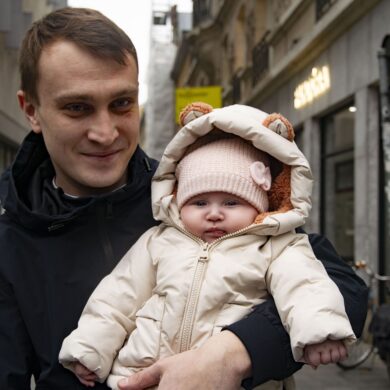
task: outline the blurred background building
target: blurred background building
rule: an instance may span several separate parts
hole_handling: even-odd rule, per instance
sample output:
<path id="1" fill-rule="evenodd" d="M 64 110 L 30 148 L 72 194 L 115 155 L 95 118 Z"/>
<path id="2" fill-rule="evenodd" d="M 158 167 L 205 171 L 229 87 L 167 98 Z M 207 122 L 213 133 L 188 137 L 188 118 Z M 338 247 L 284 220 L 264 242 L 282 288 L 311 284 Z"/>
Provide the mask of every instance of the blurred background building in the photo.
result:
<path id="1" fill-rule="evenodd" d="M 28 131 L 24 117 L 18 106 L 16 96 L 16 92 L 19 88 L 18 62 L 18 50 L 23 36 L 30 24 L 52 10 L 66 5 L 67 0 L 1 0 L 0 3 L 0 173 L 11 162 L 16 152 L 18 146 Z"/>
<path id="2" fill-rule="evenodd" d="M 172 74 L 176 87 L 208 85 L 221 85 L 223 105 L 238 103 L 247 104 L 269 112 L 280 112 L 293 123 L 296 133 L 296 140 L 310 161 L 315 179 L 312 215 L 306 227 L 310 231 L 322 232 L 334 243 L 338 251 L 346 260 L 367 259 L 376 270 L 390 273 L 389 218 L 389 205 L 384 188 L 385 173 L 382 150 L 378 52 L 386 35 L 390 33 L 390 0 L 229 0 L 223 1 L 193 0 L 193 28 L 180 43 Z"/>
<path id="3" fill-rule="evenodd" d="M 172 5 L 172 1 L 168 0 L 152 0 L 152 15 L 150 49 L 150 53 L 147 77 L 148 99 L 145 105 L 145 119 L 142 136 L 142 145 L 151 157 L 160 159 L 164 150 L 166 145 L 175 133 L 174 111 L 175 107 L 174 96 L 174 90 L 175 86 L 170 76 L 176 54 L 178 42 L 181 40 L 183 32 L 191 29 L 192 25 L 192 14 L 188 13 L 178 12 L 176 5 Z"/>
<path id="4" fill-rule="evenodd" d="M 390 162 L 386 165 L 386 156 L 390 154 L 390 140 L 386 142 L 383 103 L 380 97 L 380 76 L 378 55 L 385 38 L 390 32 L 390 0 L 193 0 L 193 14 L 179 12 L 173 0 L 152 0 L 150 55 L 148 74 L 148 99 L 143 110 L 142 129 L 142 144 L 151 156 L 158 158 L 178 127 L 175 123 L 175 91 L 180 88 L 220 87 L 222 105 L 238 103 L 247 104 L 269 112 L 280 112 L 293 123 L 296 133 L 296 140 L 310 161 L 315 179 L 312 214 L 306 226 L 307 230 L 324 233 L 335 245 L 340 254 L 347 260 L 366 259 L 374 269 L 390 275 L 390 253 L 389 226 L 390 188 L 386 190 L 389 180 Z M 0 0 L 0 172 L 11 162 L 18 145 L 28 130 L 13 93 L 18 89 L 17 50 L 24 32 L 30 23 L 52 9 L 66 5 L 66 0 Z M 384 73 L 389 77 L 390 64 Z"/>

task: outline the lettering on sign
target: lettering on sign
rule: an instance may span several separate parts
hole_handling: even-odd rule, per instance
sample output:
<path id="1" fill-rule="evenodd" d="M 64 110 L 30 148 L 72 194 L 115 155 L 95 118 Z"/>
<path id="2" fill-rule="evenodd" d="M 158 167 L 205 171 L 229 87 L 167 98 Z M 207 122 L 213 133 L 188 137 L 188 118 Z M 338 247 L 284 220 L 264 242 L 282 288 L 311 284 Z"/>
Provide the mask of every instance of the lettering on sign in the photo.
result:
<path id="1" fill-rule="evenodd" d="M 321 95 L 330 88 L 330 74 L 328 66 L 323 66 L 320 68 L 314 67 L 311 72 L 311 74 L 307 80 L 298 85 L 294 92 L 294 108 L 299 109 L 310 103 L 315 99 Z"/>

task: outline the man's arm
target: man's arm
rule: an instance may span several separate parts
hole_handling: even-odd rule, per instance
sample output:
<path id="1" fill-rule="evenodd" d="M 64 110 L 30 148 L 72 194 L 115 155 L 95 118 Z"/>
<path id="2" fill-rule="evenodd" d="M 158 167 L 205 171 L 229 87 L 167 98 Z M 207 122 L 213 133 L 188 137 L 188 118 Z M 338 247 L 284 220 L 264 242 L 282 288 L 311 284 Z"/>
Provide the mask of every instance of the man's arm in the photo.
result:
<path id="1" fill-rule="evenodd" d="M 30 389 L 30 383 L 32 371 L 33 360 L 33 351 L 31 343 L 26 331 L 25 326 L 20 314 L 17 303 L 10 285 L 2 280 L 0 275 L 0 389 L 19 390 L 26 389 Z"/>
<path id="2" fill-rule="evenodd" d="M 272 379 L 280 380 L 289 376 L 302 367 L 302 363 L 295 362 L 292 355 L 289 337 L 282 325 L 274 302 L 270 300 L 256 307 L 254 311 L 246 318 L 228 327 L 244 344 L 250 356 L 252 364 L 252 378 L 244 382 L 245 387 L 250 388 Z M 309 234 L 309 241 L 317 258 L 322 262 L 330 277 L 337 285 L 344 298 L 346 311 L 356 336 L 360 335 L 363 328 L 367 310 L 367 297 L 368 291 L 365 284 L 337 253 L 331 243 L 323 236 L 316 234 Z"/>

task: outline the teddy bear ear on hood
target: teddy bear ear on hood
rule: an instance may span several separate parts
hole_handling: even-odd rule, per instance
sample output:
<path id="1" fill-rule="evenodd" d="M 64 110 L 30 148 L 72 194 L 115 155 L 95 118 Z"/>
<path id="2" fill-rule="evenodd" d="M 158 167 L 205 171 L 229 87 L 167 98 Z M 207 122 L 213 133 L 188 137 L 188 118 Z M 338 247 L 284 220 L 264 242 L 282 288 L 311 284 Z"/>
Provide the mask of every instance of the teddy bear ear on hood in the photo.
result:
<path id="1" fill-rule="evenodd" d="M 187 124 L 191 121 L 195 119 L 212 111 L 213 111 L 213 107 L 210 105 L 206 103 L 202 102 L 195 102 L 188 104 L 181 112 L 179 118 L 181 126 L 185 126 Z"/>
<path id="2" fill-rule="evenodd" d="M 267 216 L 278 213 L 284 213 L 294 208 L 291 202 L 291 166 L 286 165 L 281 163 L 275 159 L 271 159 L 270 163 L 273 179 L 270 190 L 268 191 L 269 207 L 269 211 L 261 214 L 256 218 L 255 222 L 258 223 L 262 222 Z M 272 113 L 263 121 L 263 125 L 286 139 L 292 142 L 295 135 L 293 127 L 289 121 L 283 116 L 277 113 Z"/>
<path id="3" fill-rule="evenodd" d="M 285 117 L 280 114 L 276 113 L 271 113 L 273 114 L 268 115 L 266 119 L 264 120 L 263 125 L 278 134 L 290 141 L 294 141 L 295 133 L 293 127 L 289 121 Z"/>

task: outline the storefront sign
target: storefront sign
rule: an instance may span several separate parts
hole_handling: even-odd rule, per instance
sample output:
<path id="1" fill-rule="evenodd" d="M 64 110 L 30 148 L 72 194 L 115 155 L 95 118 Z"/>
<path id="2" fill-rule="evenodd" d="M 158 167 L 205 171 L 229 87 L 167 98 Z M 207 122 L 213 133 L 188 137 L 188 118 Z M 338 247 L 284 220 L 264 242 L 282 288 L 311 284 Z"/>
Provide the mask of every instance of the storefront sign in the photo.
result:
<path id="1" fill-rule="evenodd" d="M 315 99 L 321 95 L 330 88 L 330 76 L 329 69 L 326 65 L 320 68 L 314 67 L 308 79 L 298 85 L 294 92 L 294 108 L 299 109 L 310 103 Z"/>
<path id="2" fill-rule="evenodd" d="M 220 108 L 222 105 L 222 90 L 220 86 L 209 86 L 205 87 L 199 87 L 177 88 L 176 91 L 176 123 L 179 123 L 179 116 L 181 111 L 187 104 L 200 101 L 210 104 L 214 108 Z"/>

